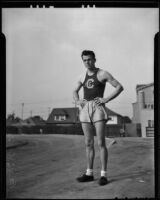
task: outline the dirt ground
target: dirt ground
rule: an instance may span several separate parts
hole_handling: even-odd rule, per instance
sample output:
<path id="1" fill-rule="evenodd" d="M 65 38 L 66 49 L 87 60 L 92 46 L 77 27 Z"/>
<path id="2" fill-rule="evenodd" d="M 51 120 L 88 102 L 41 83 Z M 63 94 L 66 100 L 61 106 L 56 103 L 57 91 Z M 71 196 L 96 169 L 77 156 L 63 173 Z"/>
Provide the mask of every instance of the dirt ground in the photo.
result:
<path id="1" fill-rule="evenodd" d="M 126 198 L 146 198 L 153 198 L 155 195 L 154 188 L 154 142 L 153 138 L 136 138 L 130 137 L 120 138 L 116 138 L 117 143 L 108 148 L 109 155 L 108 164 L 108 177 L 109 183 L 104 186 L 99 186 L 98 181 L 100 174 L 100 164 L 99 151 L 95 136 L 95 148 L 96 152 L 94 166 L 94 172 L 95 179 L 93 182 L 85 183 L 80 183 L 76 181 L 76 178 L 84 172 L 86 168 L 86 161 L 84 143 L 84 137 L 77 135 L 36 135 L 7 135 L 6 152 L 6 168 L 7 176 L 6 180 L 7 186 L 7 198 L 28 198 L 51 199 L 99 199 Z M 106 139 L 107 144 L 109 143 Z"/>

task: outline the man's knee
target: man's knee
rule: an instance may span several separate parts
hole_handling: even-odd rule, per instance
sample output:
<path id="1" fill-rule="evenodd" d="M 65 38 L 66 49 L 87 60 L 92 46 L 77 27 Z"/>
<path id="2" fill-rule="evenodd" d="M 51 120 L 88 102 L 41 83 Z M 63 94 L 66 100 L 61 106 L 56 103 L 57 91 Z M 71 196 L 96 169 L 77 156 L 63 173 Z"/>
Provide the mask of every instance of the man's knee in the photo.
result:
<path id="1" fill-rule="evenodd" d="M 91 140 L 86 140 L 85 142 L 86 148 L 88 148 L 92 149 L 94 146 L 94 142 L 91 138 Z"/>
<path id="2" fill-rule="evenodd" d="M 99 149 L 100 148 L 105 148 L 106 147 L 105 143 L 105 139 L 101 139 L 103 140 L 99 139 L 98 142 Z"/>

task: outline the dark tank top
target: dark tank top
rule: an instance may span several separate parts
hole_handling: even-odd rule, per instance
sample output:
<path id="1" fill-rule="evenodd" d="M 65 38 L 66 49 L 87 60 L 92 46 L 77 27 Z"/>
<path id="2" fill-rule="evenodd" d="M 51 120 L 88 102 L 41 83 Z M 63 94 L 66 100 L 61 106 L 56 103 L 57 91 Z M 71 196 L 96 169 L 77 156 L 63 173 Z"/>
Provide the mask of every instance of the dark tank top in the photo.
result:
<path id="1" fill-rule="evenodd" d="M 105 83 L 101 83 L 97 78 L 97 73 L 99 69 L 100 68 L 96 68 L 95 72 L 94 74 L 90 76 L 86 73 L 85 79 L 83 83 L 84 96 L 84 100 L 85 99 L 88 101 L 92 100 L 97 97 L 101 97 L 102 98 L 104 93 L 105 85 Z"/>

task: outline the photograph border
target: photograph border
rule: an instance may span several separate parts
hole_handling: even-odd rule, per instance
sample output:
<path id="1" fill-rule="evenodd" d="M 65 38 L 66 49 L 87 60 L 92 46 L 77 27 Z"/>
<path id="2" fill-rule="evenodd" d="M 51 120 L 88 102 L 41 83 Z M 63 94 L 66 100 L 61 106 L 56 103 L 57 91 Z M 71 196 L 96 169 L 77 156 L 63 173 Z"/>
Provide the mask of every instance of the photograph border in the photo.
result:
<path id="1" fill-rule="evenodd" d="M 2 8 L 22 8 L 37 7 L 41 8 L 41 7 L 45 6 L 46 8 L 52 6 L 56 8 L 79 8 L 83 6 L 86 7 L 102 7 L 106 8 L 110 7 L 117 8 L 159 8 L 159 1 L 157 0 L 132 1 L 128 0 L 120 1 L 111 1 L 107 0 L 103 1 L 64 1 L 61 0 L 57 1 L 44 1 L 46 0 L 40 1 L 29 1 L 21 0 L 17 1 L 13 0 L 2 0 L 1 3 L 1 50 L 2 48 L 0 63 L 1 61 L 1 82 L 3 97 L 1 103 L 1 112 L 2 114 L 0 126 L 0 133 L 1 139 L 0 137 L 1 145 L 0 143 L 1 161 L 2 165 L 1 166 L 1 183 L 0 181 L 1 189 L 1 194 L 3 194 L 3 198 L 6 199 L 6 193 L 3 191 L 6 191 L 6 41 L 5 36 L 2 32 Z M 159 32 L 155 35 L 154 42 L 154 99 L 154 117 L 155 125 L 154 146 L 155 150 L 154 152 L 155 160 L 154 158 L 155 164 L 155 198 L 160 198 L 160 183 L 159 185 L 160 179 L 160 136 L 159 138 L 160 130 L 160 114 L 159 110 L 160 106 L 160 90 L 159 77 L 160 73 L 159 58 L 160 60 L 159 53 Z"/>

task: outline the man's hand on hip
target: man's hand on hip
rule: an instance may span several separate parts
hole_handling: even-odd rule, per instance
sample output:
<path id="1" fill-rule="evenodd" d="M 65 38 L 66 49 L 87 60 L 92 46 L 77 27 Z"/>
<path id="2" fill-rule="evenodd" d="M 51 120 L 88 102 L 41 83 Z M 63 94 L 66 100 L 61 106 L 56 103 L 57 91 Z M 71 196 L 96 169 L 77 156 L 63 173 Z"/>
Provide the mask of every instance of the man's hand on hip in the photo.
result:
<path id="1" fill-rule="evenodd" d="M 94 102 L 97 103 L 95 104 L 99 106 L 104 104 L 107 103 L 105 98 L 96 97 L 94 100 Z"/>
<path id="2" fill-rule="evenodd" d="M 87 101 L 88 100 L 83 99 L 81 100 L 76 101 L 76 104 L 82 108 L 84 107 Z"/>

